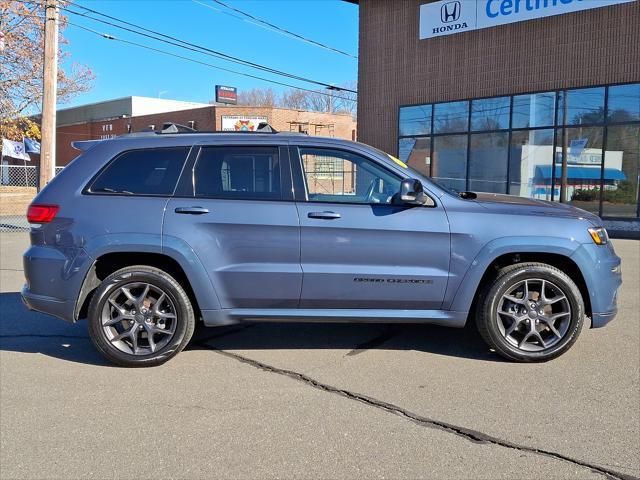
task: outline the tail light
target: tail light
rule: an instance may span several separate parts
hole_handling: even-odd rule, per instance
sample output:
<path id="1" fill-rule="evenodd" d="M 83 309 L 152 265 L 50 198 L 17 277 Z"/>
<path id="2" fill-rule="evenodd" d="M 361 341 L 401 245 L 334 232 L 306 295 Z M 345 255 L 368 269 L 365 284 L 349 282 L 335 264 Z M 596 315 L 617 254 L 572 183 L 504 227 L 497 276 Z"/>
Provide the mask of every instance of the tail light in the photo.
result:
<path id="1" fill-rule="evenodd" d="M 52 221 L 55 217 L 60 208 L 58 205 L 36 204 L 31 204 L 28 208 L 27 215 L 27 219 L 29 223 L 48 223 Z"/>

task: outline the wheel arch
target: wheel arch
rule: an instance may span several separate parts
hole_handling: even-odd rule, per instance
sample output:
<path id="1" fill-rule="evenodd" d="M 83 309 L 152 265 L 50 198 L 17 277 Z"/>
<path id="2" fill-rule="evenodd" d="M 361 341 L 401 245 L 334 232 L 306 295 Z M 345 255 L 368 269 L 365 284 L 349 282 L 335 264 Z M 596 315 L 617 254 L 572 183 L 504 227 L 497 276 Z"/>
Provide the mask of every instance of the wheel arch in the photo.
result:
<path id="1" fill-rule="evenodd" d="M 470 316 L 475 314 L 476 299 L 481 290 L 491 278 L 500 268 L 514 263 L 533 262 L 546 263 L 559 269 L 568 275 L 577 285 L 583 298 L 585 306 L 585 315 L 592 316 L 591 300 L 585 278 L 579 266 L 571 257 L 580 246 L 577 242 L 568 239 L 553 237 L 538 237 L 534 239 L 523 237 L 506 237 L 491 242 L 484 247 L 470 264 L 468 269 L 463 277 L 451 302 L 451 310 L 458 311 L 468 311 Z"/>
<path id="2" fill-rule="evenodd" d="M 585 307 L 585 315 L 590 317 L 592 313 L 589 292 L 583 275 L 579 267 L 571 258 L 561 254 L 538 252 L 515 252 L 501 255 L 493 260 L 484 273 L 474 293 L 472 305 L 469 313 L 474 314 L 477 300 L 481 290 L 496 274 L 501 269 L 510 265 L 529 262 L 544 263 L 559 269 L 570 277 L 579 289 L 583 299 Z"/>

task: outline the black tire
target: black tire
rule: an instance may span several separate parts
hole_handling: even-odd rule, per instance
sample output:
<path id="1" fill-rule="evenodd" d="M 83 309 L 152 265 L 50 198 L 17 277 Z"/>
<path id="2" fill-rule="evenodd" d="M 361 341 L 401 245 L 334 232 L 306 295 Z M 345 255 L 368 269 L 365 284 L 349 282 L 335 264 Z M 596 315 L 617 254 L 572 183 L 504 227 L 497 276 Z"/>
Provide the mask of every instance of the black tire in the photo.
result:
<path id="1" fill-rule="evenodd" d="M 482 337 L 489 346 L 502 356 L 510 360 L 520 362 L 544 362 L 560 356 L 574 344 L 580 334 L 584 321 L 585 310 L 582 296 L 579 289 L 567 274 L 552 266 L 542 263 L 520 263 L 501 268 L 481 292 L 477 300 L 476 323 L 477 327 Z M 539 351 L 526 351 L 509 341 L 500 329 L 499 324 L 501 317 L 498 313 L 498 307 L 502 297 L 526 279 L 535 282 L 534 278 L 551 282 L 554 286 L 559 288 L 566 298 L 570 307 L 570 318 L 565 327 L 566 331 L 559 341 L 548 348 L 538 346 Z M 530 322 L 536 321 L 526 319 Z M 525 328 L 532 328 L 527 325 Z"/>
<path id="2" fill-rule="evenodd" d="M 115 272 L 104 279 L 93 295 L 88 310 L 88 331 L 93 344 L 102 355 L 112 362 L 123 367 L 147 367 L 161 365 L 182 351 L 192 337 L 195 325 L 195 318 L 193 308 L 186 292 L 176 280 L 165 272 L 159 269 L 142 265 L 123 268 Z M 107 337 L 102 324 L 102 315 L 103 309 L 111 294 L 121 287 L 133 282 L 142 282 L 161 289 L 171 301 L 175 307 L 175 332 L 167 344 L 152 353 L 141 355 L 136 355 L 122 351 L 115 346 Z"/>

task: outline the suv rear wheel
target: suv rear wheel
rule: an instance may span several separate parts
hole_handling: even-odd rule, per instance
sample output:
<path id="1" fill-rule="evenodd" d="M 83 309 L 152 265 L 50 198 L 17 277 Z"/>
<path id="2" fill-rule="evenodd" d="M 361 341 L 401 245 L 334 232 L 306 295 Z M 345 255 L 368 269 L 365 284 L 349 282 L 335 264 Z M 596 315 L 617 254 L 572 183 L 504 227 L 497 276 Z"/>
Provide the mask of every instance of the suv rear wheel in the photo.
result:
<path id="1" fill-rule="evenodd" d="M 88 318 L 88 328 L 91 339 L 95 346 L 107 359 L 120 366 L 131 367 L 153 366 L 162 364 L 180 352 L 186 345 L 193 334 L 195 321 L 193 309 L 186 293 L 177 281 L 164 271 L 149 266 L 130 266 L 117 271 L 107 277 L 96 290 L 89 305 Z"/>
<path id="2" fill-rule="evenodd" d="M 480 333 L 485 341 L 499 354 L 511 360 L 523 362 L 537 362 L 550 360 L 560 355 L 569 349 L 577 339 L 584 321 L 584 304 L 580 291 L 574 282 L 561 270 L 543 263 L 522 263 L 508 266 L 500 270 L 478 299 L 476 321 Z"/>

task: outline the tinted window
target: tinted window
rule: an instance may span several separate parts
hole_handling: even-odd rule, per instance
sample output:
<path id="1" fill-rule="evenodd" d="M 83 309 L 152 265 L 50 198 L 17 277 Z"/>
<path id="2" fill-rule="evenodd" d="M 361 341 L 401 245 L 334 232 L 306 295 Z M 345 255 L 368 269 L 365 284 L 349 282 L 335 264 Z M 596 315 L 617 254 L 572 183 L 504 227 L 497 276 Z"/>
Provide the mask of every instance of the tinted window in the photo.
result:
<path id="1" fill-rule="evenodd" d="M 471 136 L 469 163 L 469 189 L 473 191 L 500 193 L 507 193 L 507 187 L 508 132 L 497 132 L 499 133 L 475 134 Z"/>
<path id="2" fill-rule="evenodd" d="M 458 102 L 454 102 L 438 104 L 435 104 L 434 109 L 434 129 L 435 133 L 463 132 L 468 130 L 469 102 L 467 101 L 460 101 Z"/>
<path id="3" fill-rule="evenodd" d="M 185 160 L 188 154 L 189 147 L 176 147 L 174 148 L 164 148 L 128 151 L 121 154 L 112 162 L 107 167 L 94 182 L 90 190 L 97 193 L 118 193 L 148 195 L 172 195 Z"/>
<path id="4" fill-rule="evenodd" d="M 558 110 L 558 124 L 575 125 L 600 123 L 604 122 L 604 103 L 605 89 L 603 88 L 588 88 L 572 90 L 561 92 Z"/>
<path id="5" fill-rule="evenodd" d="M 554 132 L 552 128 L 542 130 L 526 130 L 513 132 L 512 136 L 509 174 L 510 188 L 510 194 L 546 200 L 551 200 L 552 167 Z"/>
<path id="6" fill-rule="evenodd" d="M 429 137 L 423 137 L 419 138 L 404 138 L 399 141 L 399 158 L 414 169 L 427 176 L 431 175 L 431 162 L 430 139 Z"/>
<path id="7" fill-rule="evenodd" d="M 512 117 L 513 128 L 524 128 L 550 126 L 554 126 L 555 102 L 556 92 L 541 93 L 526 95 L 513 96 L 513 119 Z"/>
<path id="8" fill-rule="evenodd" d="M 400 110 L 399 127 L 400 131 L 399 132 L 400 136 L 413 135 L 422 135 L 431 133 L 431 123 L 432 105 L 419 105 L 421 106 L 402 107 Z"/>
<path id="9" fill-rule="evenodd" d="M 476 100 L 472 100 L 471 127 L 473 131 L 488 130 L 509 129 L 510 97 L 499 97 L 497 98 L 492 98 Z"/>
<path id="10" fill-rule="evenodd" d="M 364 157 L 348 152 L 336 150 L 311 148 L 300 148 L 300 154 L 304 171 L 309 201 L 374 204 L 372 203 L 388 204 L 392 203 L 392 198 L 400 189 L 400 179 L 372 161 Z"/>
<path id="11" fill-rule="evenodd" d="M 635 84 L 615 86 L 609 87 L 608 104 L 608 120 L 612 122 L 617 122 L 636 121 L 640 120 L 640 83 Z"/>
<path id="12" fill-rule="evenodd" d="M 281 180 L 278 147 L 206 147 L 201 150 L 194 169 L 195 187 L 195 195 L 205 197 L 268 200 L 276 200 L 281 199 Z"/>
<path id="13" fill-rule="evenodd" d="M 467 141 L 467 135 L 453 135 L 451 136 L 439 136 L 434 139 L 434 147 L 432 165 L 432 177 L 442 185 L 461 191 L 466 189 Z"/>

